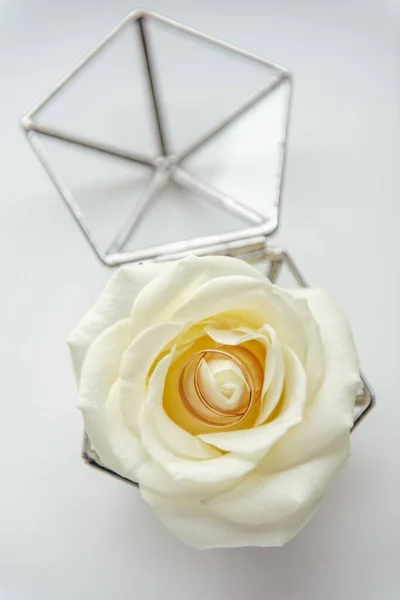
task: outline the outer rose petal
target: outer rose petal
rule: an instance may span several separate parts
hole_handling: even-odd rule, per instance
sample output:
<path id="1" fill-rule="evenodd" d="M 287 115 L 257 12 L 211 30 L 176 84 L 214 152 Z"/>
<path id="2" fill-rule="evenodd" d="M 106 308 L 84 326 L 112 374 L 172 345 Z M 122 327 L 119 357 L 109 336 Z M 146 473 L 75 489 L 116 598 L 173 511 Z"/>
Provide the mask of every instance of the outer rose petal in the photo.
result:
<path id="1" fill-rule="evenodd" d="M 283 440 L 274 447 L 264 463 L 264 469 L 284 470 L 313 458 L 324 452 L 338 439 L 348 435 L 353 423 L 355 399 L 361 384 L 358 358 L 348 320 L 344 314 L 323 290 L 301 290 L 308 301 L 311 310 L 319 325 L 325 353 L 325 371 L 323 380 L 316 396 L 308 402 L 301 426 L 292 429 Z"/>
<path id="2" fill-rule="evenodd" d="M 279 293 L 292 303 L 301 319 L 302 324 L 307 342 L 307 352 L 304 362 L 304 366 L 306 370 L 309 396 L 313 397 L 317 390 L 322 380 L 324 367 L 324 350 L 319 329 L 318 323 L 313 314 L 307 301 L 308 295 L 308 289 L 305 294 L 298 294 L 294 291 L 283 289 L 279 289 Z"/>
<path id="3" fill-rule="evenodd" d="M 144 289 L 139 295 L 133 306 L 131 317 L 132 335 L 136 335 L 153 324 L 161 322 L 170 321 L 173 313 L 178 305 L 185 301 L 204 283 L 217 280 L 222 277 L 231 276 L 244 276 L 254 280 L 264 282 L 266 278 L 253 267 L 241 260 L 222 256 L 214 256 L 199 258 L 193 255 L 178 261 L 163 265 L 162 275 Z"/>
<path id="4" fill-rule="evenodd" d="M 213 315 L 227 311 L 244 312 L 253 321 L 255 326 L 261 327 L 266 324 L 271 325 L 276 331 L 281 342 L 292 348 L 302 362 L 306 359 L 306 338 L 302 320 L 293 305 L 287 297 L 281 295 L 276 287 L 266 279 L 260 281 L 247 276 L 228 275 L 205 283 L 196 289 L 194 293 L 174 310 L 171 316 L 172 320 L 198 322 Z"/>
<path id="5" fill-rule="evenodd" d="M 229 480 L 214 482 L 205 485 L 204 482 L 195 482 L 183 479 L 173 479 L 171 475 L 150 457 L 149 460 L 138 466 L 137 473 L 137 478 L 140 482 L 140 491 L 149 491 L 163 498 L 173 498 L 175 502 L 178 498 L 182 500 L 186 498 L 191 498 L 195 503 L 202 499 L 210 498 L 231 488 L 233 483 Z"/>
<path id="6" fill-rule="evenodd" d="M 162 265 L 149 263 L 144 265 L 131 265 L 122 267 L 116 271 L 106 285 L 100 296 L 90 310 L 81 320 L 68 339 L 71 354 L 76 377 L 79 382 L 82 365 L 89 347 L 100 334 L 118 321 L 129 317 L 134 300 L 142 289 L 163 270 Z"/>
<path id="7" fill-rule="evenodd" d="M 99 336 L 90 347 L 83 365 L 79 387 L 79 407 L 83 413 L 85 429 L 94 448 L 105 465 L 118 473 L 122 474 L 121 467 L 110 446 L 109 442 L 105 411 L 105 406 L 110 389 L 118 376 L 121 359 L 129 340 L 129 321 L 125 319 L 116 323 Z"/>
<path id="8" fill-rule="evenodd" d="M 299 520 L 303 526 L 310 514 L 318 507 L 319 499 L 315 504 L 304 509 L 299 508 L 297 513 L 285 519 L 283 527 L 281 522 L 264 525 L 244 525 L 230 521 L 221 515 L 212 513 L 202 501 L 184 497 L 179 498 L 163 497 L 147 489 L 141 488 L 142 497 L 148 502 L 158 517 L 170 532 L 188 545 L 198 549 L 209 549 L 221 547 L 264 546 L 281 546 L 299 532 Z"/>
<path id="9" fill-rule="evenodd" d="M 181 324 L 169 322 L 156 325 L 146 330 L 132 341 L 122 357 L 118 379 L 111 390 L 108 402 L 112 411 L 113 404 L 118 404 L 127 428 L 138 434 L 138 421 L 141 408 L 147 398 L 147 380 L 148 372 L 156 358 L 169 343 L 185 329 Z"/>
<path id="10" fill-rule="evenodd" d="M 280 522 L 282 527 L 282 537 L 286 537 L 285 520 L 295 516 L 300 511 L 302 519 L 298 521 L 297 531 L 308 521 L 312 513 L 307 514 L 304 509 L 308 507 L 314 507 L 316 502 L 321 499 L 332 479 L 336 475 L 347 459 L 349 446 L 349 435 L 343 435 L 332 444 L 328 453 L 318 455 L 314 459 L 288 470 L 269 474 L 253 473 L 235 488 L 214 498 L 207 502 L 208 507 L 214 512 L 238 523 L 254 525 L 265 525 Z"/>

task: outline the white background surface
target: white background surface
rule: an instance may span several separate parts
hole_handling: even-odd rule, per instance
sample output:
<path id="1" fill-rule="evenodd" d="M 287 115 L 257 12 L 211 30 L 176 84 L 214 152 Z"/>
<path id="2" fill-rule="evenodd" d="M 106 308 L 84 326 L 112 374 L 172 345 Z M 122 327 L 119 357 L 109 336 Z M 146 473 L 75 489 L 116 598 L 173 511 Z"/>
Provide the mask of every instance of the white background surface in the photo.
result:
<path id="1" fill-rule="evenodd" d="M 40 96 L 133 7 L 129 0 L 101 1 L 0 0 L 0 155 L 1 332 L 1 392 L 0 599 L 15 600 L 139 598 L 208 599 L 395 600 L 400 596 L 400 468 L 399 325 L 400 116 L 400 4 L 394 1 L 257 1 L 185 2 L 153 0 L 153 8 L 290 67 L 296 76 L 283 220 L 278 240 L 289 248 L 311 283 L 326 287 L 346 310 L 352 323 L 364 370 L 375 390 L 379 405 L 354 434 L 352 458 L 315 517 L 297 538 L 282 549 L 244 549 L 201 552 L 184 547 L 164 530 L 134 489 L 86 467 L 80 459 L 81 419 L 75 408 L 76 390 L 64 340 L 97 295 L 109 273 L 96 261 L 53 189 L 19 129 L 18 119 Z"/>

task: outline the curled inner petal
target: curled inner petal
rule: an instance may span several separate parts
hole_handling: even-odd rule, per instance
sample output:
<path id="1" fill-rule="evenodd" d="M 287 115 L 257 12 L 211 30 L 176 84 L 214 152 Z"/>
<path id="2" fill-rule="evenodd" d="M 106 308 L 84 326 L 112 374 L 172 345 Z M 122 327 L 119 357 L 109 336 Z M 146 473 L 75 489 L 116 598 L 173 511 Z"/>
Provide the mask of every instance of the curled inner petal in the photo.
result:
<path id="1" fill-rule="evenodd" d="M 263 378 L 263 369 L 258 359 L 244 347 L 220 346 L 222 347 L 201 350 L 192 355 L 183 366 L 179 380 L 179 391 L 183 404 L 190 414 L 200 422 L 208 426 L 221 428 L 230 427 L 241 422 L 260 401 Z"/>

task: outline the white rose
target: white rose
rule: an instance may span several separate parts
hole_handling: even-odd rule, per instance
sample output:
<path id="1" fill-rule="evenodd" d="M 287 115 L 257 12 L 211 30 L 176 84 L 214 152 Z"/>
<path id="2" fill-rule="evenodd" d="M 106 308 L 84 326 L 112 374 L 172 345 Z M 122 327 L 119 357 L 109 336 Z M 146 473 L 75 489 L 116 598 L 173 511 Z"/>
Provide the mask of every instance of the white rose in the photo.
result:
<path id="1" fill-rule="evenodd" d="M 167 528 L 186 543 L 199 548 L 253 545 L 258 546 L 282 545 L 295 535 L 311 517 L 330 483 L 348 457 L 355 398 L 360 386 L 358 361 L 347 319 L 322 290 L 281 290 L 243 261 L 226 257 L 188 258 L 164 265 L 148 264 L 122 267 L 114 275 L 97 301 L 72 334 L 69 343 L 79 387 L 79 404 L 87 433 L 102 462 L 111 470 L 139 483 L 141 493 Z"/>

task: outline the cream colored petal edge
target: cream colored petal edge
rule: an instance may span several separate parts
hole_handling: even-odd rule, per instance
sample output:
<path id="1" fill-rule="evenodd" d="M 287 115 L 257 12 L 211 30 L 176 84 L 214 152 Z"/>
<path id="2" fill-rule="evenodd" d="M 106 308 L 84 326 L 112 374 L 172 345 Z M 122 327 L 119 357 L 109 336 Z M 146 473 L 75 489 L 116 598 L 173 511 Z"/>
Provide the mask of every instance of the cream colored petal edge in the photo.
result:
<path id="1" fill-rule="evenodd" d="M 224 451 L 240 453 L 244 455 L 255 453 L 265 453 L 292 427 L 301 421 L 304 406 L 307 394 L 307 382 L 303 367 L 299 360 L 292 350 L 285 348 L 285 389 L 283 401 L 284 405 L 280 416 L 272 422 L 254 428 L 235 431 L 210 433 L 197 436 L 202 440 Z"/>
<path id="2" fill-rule="evenodd" d="M 169 322 L 155 325 L 147 329 L 131 342 L 122 358 L 119 377 L 111 391 L 109 400 L 111 404 L 117 401 L 128 428 L 133 432 L 138 433 L 138 422 L 140 410 L 147 398 L 147 379 L 149 370 L 159 354 L 163 351 L 187 326 L 181 324 Z"/>
<path id="3" fill-rule="evenodd" d="M 253 469 L 255 462 L 259 457 L 246 457 L 231 453 L 203 459 L 188 457 L 187 454 L 199 453 L 199 446 L 204 444 L 204 454 L 206 454 L 207 446 L 204 442 L 190 435 L 180 437 L 180 443 L 186 442 L 181 452 L 177 452 L 177 448 L 166 443 L 164 432 L 158 431 L 156 418 L 159 410 L 158 402 L 169 365 L 169 357 L 165 357 L 156 367 L 150 382 L 148 402 L 142 408 L 139 421 L 139 428 L 141 441 L 149 456 L 171 476 L 173 480 L 182 480 L 191 481 L 196 484 L 200 483 L 208 485 L 225 481 L 238 479 Z M 215 456 L 214 451 L 210 456 Z M 141 483 L 139 474 L 139 485 Z"/>
<path id="4" fill-rule="evenodd" d="M 115 456 L 109 444 L 108 429 L 106 421 L 105 407 L 110 389 L 117 378 L 121 359 L 129 340 L 129 320 L 124 320 L 116 323 L 104 332 L 93 342 L 88 351 L 82 369 L 79 390 L 79 401 L 78 405 L 83 415 L 85 429 L 93 446 L 103 463 L 109 468 L 121 474 L 121 466 Z"/>
<path id="5" fill-rule="evenodd" d="M 236 346 L 251 340 L 256 340 L 263 344 L 266 350 L 266 357 L 264 363 L 264 376 L 261 401 L 260 410 L 255 422 L 255 426 L 262 424 L 268 417 L 278 403 L 282 391 L 284 378 L 284 364 L 282 348 L 275 331 L 272 327 L 266 325 L 257 330 L 253 330 L 249 329 L 248 332 L 238 331 L 223 330 L 212 327 L 205 327 L 205 333 L 216 342 L 220 344 Z"/>
<path id="6" fill-rule="evenodd" d="M 235 481 L 247 473 L 254 469 L 255 461 L 260 457 L 246 457 L 230 453 L 214 458 L 202 460 L 196 460 L 178 456 L 167 448 L 163 439 L 158 432 L 151 414 L 151 408 L 143 409 L 140 419 L 140 428 L 141 440 L 145 449 L 155 462 L 170 475 L 172 479 L 178 481 L 183 480 L 194 484 L 211 485 L 227 481 Z M 138 474 L 140 484 L 142 483 Z"/>
<path id="7" fill-rule="evenodd" d="M 184 328 L 181 324 L 173 323 L 162 323 L 146 330 L 134 340 L 130 344 L 122 356 L 118 378 L 110 390 L 105 406 L 105 411 L 109 443 L 113 453 L 117 458 L 123 469 L 125 477 L 137 481 L 137 468 L 146 461 L 148 455 L 144 448 L 140 437 L 139 424 L 139 418 L 148 397 L 147 382 L 148 372 L 157 356 L 176 338 Z M 160 393 L 162 397 L 162 389 Z"/>
<path id="8" fill-rule="evenodd" d="M 178 459 L 195 460 L 216 458 L 222 454 L 211 447 L 173 422 L 166 413 L 163 406 L 163 392 L 167 373 L 174 356 L 173 351 L 159 362 L 152 375 L 149 382 L 146 402 L 143 404 L 142 413 L 145 417 L 145 423 L 143 431 L 145 436 L 149 435 L 155 447 L 151 453 L 156 457 L 161 456 L 171 460 Z M 149 420 L 152 421 L 152 429 L 153 435 L 149 432 L 146 424 Z"/>
<path id="9" fill-rule="evenodd" d="M 105 405 L 104 410 L 107 429 L 109 446 L 113 455 L 116 459 L 119 465 L 119 472 L 125 477 L 137 482 L 137 468 L 147 460 L 147 454 L 144 449 L 139 436 L 130 430 L 127 426 L 118 401 L 115 396 L 110 396 L 109 400 Z"/>
<path id="10" fill-rule="evenodd" d="M 216 281 L 221 277 L 238 276 L 245 276 L 254 280 L 265 281 L 265 277 L 252 266 L 241 260 L 234 258 L 221 256 L 199 257 L 192 255 L 181 260 L 163 265 L 163 273 L 139 294 L 132 309 L 131 318 L 132 335 L 136 335 L 145 328 L 159 322 L 171 320 L 173 313 L 178 305 L 185 301 L 202 285 L 207 282 Z"/>
<path id="11" fill-rule="evenodd" d="M 281 546 L 294 537 L 307 523 L 317 508 L 329 484 L 346 461 L 348 453 L 348 445 L 338 442 L 330 455 L 323 456 L 290 472 L 277 473 L 274 479 L 250 473 L 235 490 L 220 494 L 207 500 L 183 495 L 171 496 L 156 493 L 145 486 L 141 486 L 141 494 L 168 530 L 188 545 L 200 549 L 227 547 L 258 546 L 264 547 Z M 303 484 L 311 479 L 315 482 L 311 489 Z"/>
<path id="12" fill-rule="evenodd" d="M 216 314 L 229 311 L 236 311 L 245 312 L 248 318 L 253 320 L 258 326 L 269 325 L 274 328 L 280 341 L 291 348 L 303 362 L 306 356 L 306 339 L 301 318 L 290 299 L 280 294 L 278 289 L 266 279 L 258 280 L 247 276 L 233 275 L 209 281 L 199 286 L 193 291 L 192 295 L 175 308 L 171 316 L 172 320 L 198 322 Z"/>
<path id="13" fill-rule="evenodd" d="M 261 426 L 266 421 L 278 404 L 282 394 L 285 378 L 285 358 L 284 349 L 281 343 L 278 339 L 275 330 L 271 327 L 267 326 L 263 329 L 269 331 L 270 343 L 266 358 L 266 370 L 264 382 L 262 402 L 259 413 L 255 422 L 255 427 Z"/>
<path id="14" fill-rule="evenodd" d="M 212 513 L 203 502 L 190 498 L 182 497 L 178 499 L 159 495 L 145 488 L 141 488 L 141 495 L 149 504 L 160 520 L 169 531 L 183 542 L 196 549 L 230 548 L 248 546 L 270 547 L 281 546 L 296 534 L 309 518 L 309 507 L 305 510 L 299 510 L 295 517 L 286 519 L 283 527 L 280 522 L 270 525 L 257 525 L 251 526 L 233 522 L 220 515 Z M 314 511 L 318 504 L 319 499 L 312 508 Z"/>
<path id="15" fill-rule="evenodd" d="M 196 502 L 200 499 L 204 499 L 213 497 L 232 488 L 232 480 L 218 481 L 210 482 L 206 484 L 201 481 L 196 481 L 184 479 L 174 479 L 169 473 L 150 457 L 146 461 L 137 468 L 137 480 L 140 481 L 140 487 L 165 498 L 180 498 L 178 499 L 190 498 Z"/>
<path id="16" fill-rule="evenodd" d="M 79 382 L 82 365 L 89 347 L 101 333 L 119 321 L 129 317 L 134 300 L 142 289 L 159 274 L 163 272 L 163 266 L 151 263 L 140 265 L 130 265 L 119 268 L 113 275 L 106 285 L 96 302 L 78 324 L 71 334 L 67 342 L 69 346 L 76 378 Z"/>
<path id="17" fill-rule="evenodd" d="M 277 471 L 285 470 L 314 458 L 331 446 L 338 439 L 349 437 L 353 422 L 355 398 L 360 385 L 359 364 L 352 334 L 347 318 L 328 295 L 321 290 L 308 290 L 306 295 L 311 310 L 319 326 L 324 349 L 324 377 L 316 396 L 308 401 L 301 425 L 288 432 L 284 439 L 277 443 L 266 458 L 263 465 L 266 470 L 272 469 Z"/>
<path id="18" fill-rule="evenodd" d="M 296 311 L 301 321 L 306 341 L 306 353 L 303 362 L 307 374 L 308 388 L 308 393 L 310 397 L 314 396 L 320 386 L 324 372 L 324 348 L 318 323 L 309 305 L 307 290 L 305 294 L 297 294 L 290 290 L 279 288 L 276 293 L 287 299 Z"/>
<path id="19" fill-rule="evenodd" d="M 238 523 L 252 525 L 264 525 L 280 522 L 284 528 L 285 520 L 294 517 L 298 511 L 313 506 L 316 501 L 323 496 L 332 480 L 337 474 L 347 459 L 349 450 L 349 436 L 343 435 L 330 446 L 329 451 L 316 456 L 309 461 L 284 471 L 263 474 L 256 471 L 243 480 L 236 488 L 219 495 L 207 501 L 207 506 L 214 512 Z"/>
<path id="20" fill-rule="evenodd" d="M 284 382 L 284 358 L 282 346 L 273 327 L 265 325 L 257 330 L 248 330 L 246 333 L 237 331 L 221 330 L 214 327 L 205 327 L 205 331 L 209 337 L 218 343 L 235 346 L 250 340 L 256 340 L 262 343 L 267 350 L 264 368 L 264 377 L 260 410 L 255 422 L 255 426 L 262 425 L 273 411 L 280 399 Z"/>

